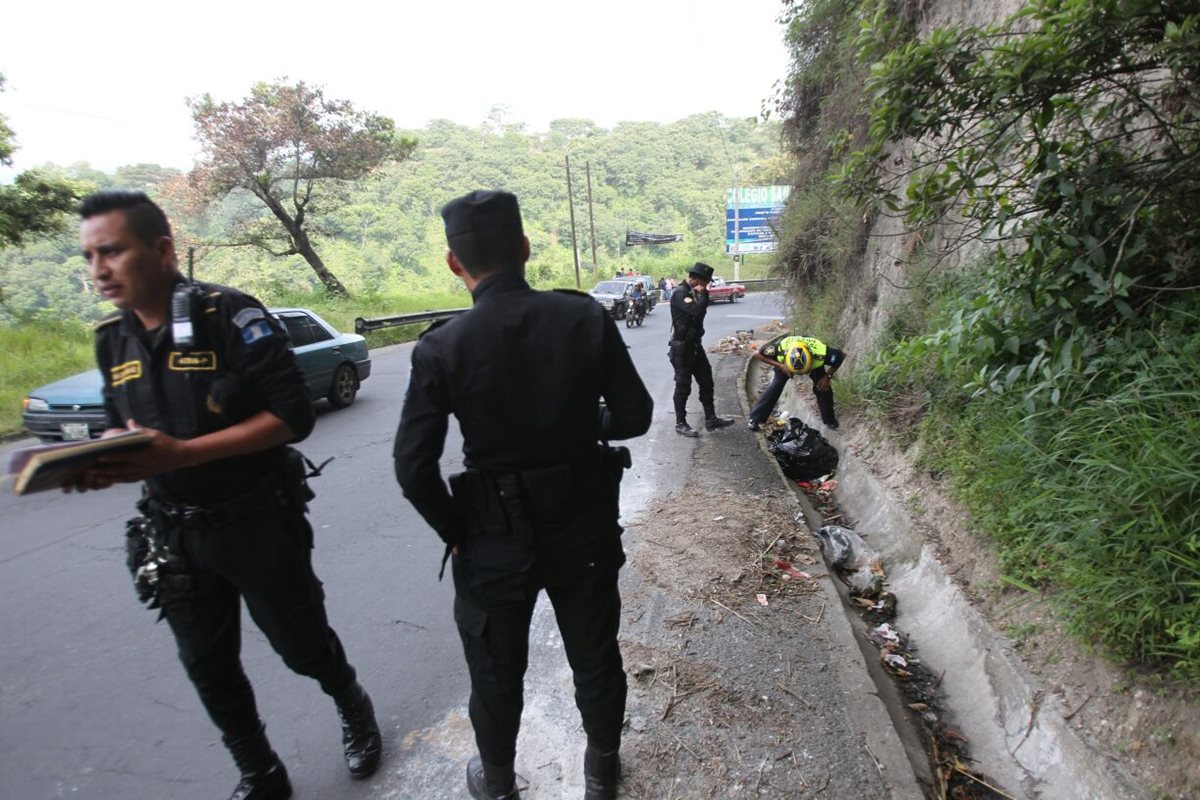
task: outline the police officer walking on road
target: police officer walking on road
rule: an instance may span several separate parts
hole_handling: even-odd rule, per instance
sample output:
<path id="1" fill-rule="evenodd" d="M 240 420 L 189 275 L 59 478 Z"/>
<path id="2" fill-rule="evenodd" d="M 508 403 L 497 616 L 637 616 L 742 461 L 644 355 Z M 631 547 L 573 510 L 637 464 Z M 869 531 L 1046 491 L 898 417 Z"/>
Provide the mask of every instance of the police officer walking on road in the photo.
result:
<path id="1" fill-rule="evenodd" d="M 342 722 L 344 754 L 352 777 L 369 777 L 378 767 L 382 745 L 372 706 L 326 617 L 322 586 L 311 567 L 312 530 L 305 517 L 308 492 L 303 457 L 287 445 L 308 436 L 316 420 L 302 374 L 280 326 L 255 299 L 230 288 L 186 281 L 179 272 L 170 227 L 161 209 L 140 192 L 106 191 L 87 196 L 81 204 L 80 242 L 95 289 L 120 310 L 96 325 L 96 354 L 103 377 L 109 435 L 136 427 L 151 437 L 148 447 L 104 458 L 65 488 L 80 491 L 145 480 L 143 512 L 155 528 L 155 545 L 167 555 L 159 562 L 156 601 L 176 638 L 180 659 L 242 774 L 231 800 L 273 800 L 292 796 L 286 769 L 268 742 L 240 656 L 240 607 L 243 600 L 255 622 L 292 671 L 314 678 L 335 703 Z"/>
<path id="2" fill-rule="evenodd" d="M 616 796 L 627 684 L 617 640 L 621 604 L 616 580 L 624 559 L 618 522 L 619 482 L 629 451 L 599 443 L 639 436 L 649 428 L 653 404 L 612 320 L 592 298 L 571 291 L 535 292 L 524 279 L 529 252 L 516 197 L 503 191 L 475 191 L 449 202 L 442 210 L 448 244 L 447 264 L 473 294 L 473 309 L 430 329 L 413 349 L 411 375 L 394 449 L 396 475 L 405 495 L 447 545 L 456 591 L 454 612 L 471 678 L 469 709 L 479 754 L 467 763 L 467 789 L 476 800 L 519 799 L 514 766 L 528 656 L 529 627 L 537 596 L 544 588 L 554 609 L 575 683 L 575 698 L 587 737 L 584 759 L 585 800 L 607 800 Z M 443 481 L 439 466 L 451 413 L 462 430 L 465 471 Z"/>
<path id="3" fill-rule="evenodd" d="M 687 279 L 672 293 L 670 303 L 672 327 L 668 356 L 674 371 L 675 386 L 673 399 L 676 418 L 676 434 L 693 438 L 699 435 L 687 422 L 686 403 L 691 391 L 693 376 L 698 386 L 699 397 L 705 414 L 705 428 L 711 432 L 733 424 L 732 420 L 721 418 L 716 415 L 712 369 L 702 345 L 703 326 L 709 303 L 707 288 L 713 277 L 713 267 L 697 261 L 689 272 Z"/>

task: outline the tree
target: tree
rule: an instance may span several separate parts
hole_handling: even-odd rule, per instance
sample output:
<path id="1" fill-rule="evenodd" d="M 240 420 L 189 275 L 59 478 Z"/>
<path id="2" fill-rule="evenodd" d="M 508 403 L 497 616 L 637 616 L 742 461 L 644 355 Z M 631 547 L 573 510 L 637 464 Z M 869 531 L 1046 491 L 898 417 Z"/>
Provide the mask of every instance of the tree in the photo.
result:
<path id="1" fill-rule="evenodd" d="M 54 233 L 63 229 L 63 214 L 72 210 L 84 188 L 79 184 L 35 170 L 30 170 L 18 174 L 11 185 L 0 187 L 0 247 L 19 245 L 31 238 Z M 8 125 L 4 117 L 0 114 L 0 165 L 11 166 L 13 152 L 17 149 L 14 132 Z M 0 91 L 3 91 L 4 77 L 0 74 Z"/>
<path id="2" fill-rule="evenodd" d="M 238 103 L 217 103 L 208 95 L 189 100 L 203 157 L 192 173 L 193 183 L 210 199 L 222 198 L 234 192 L 249 192 L 266 207 L 275 222 L 260 216 L 239 221 L 239 243 L 257 246 L 277 256 L 299 255 L 304 258 L 331 294 L 348 296 L 346 288 L 325 265 L 312 244 L 313 219 L 336 205 L 354 180 L 360 179 L 386 161 L 404 160 L 416 146 L 415 140 L 397 135 L 391 119 L 356 109 L 349 101 L 326 99 L 322 90 L 297 81 L 293 86 L 279 82 L 255 84 L 249 97 Z"/>
<path id="3" fill-rule="evenodd" d="M 936 333 L 948 363 L 961 343 L 979 356 L 978 388 L 994 392 L 1027 391 L 1026 402 L 1058 404 L 1065 384 L 1082 372 L 1117 334 L 1140 328 L 1150 311 L 1200 286 L 1200 77 L 1196 57 L 1200 45 L 1200 14 L 1195 3 L 1147 0 L 1031 0 L 1015 15 L 994 26 L 935 29 L 926 37 L 892 48 L 894 23 L 883 13 L 863 29 L 860 41 L 867 56 L 877 58 L 865 89 L 871 100 L 869 145 L 851 156 L 837 180 L 848 196 L 919 226 L 937 226 L 952 246 L 978 237 L 998 245 L 990 273 L 975 302 L 949 329 Z M 946 233 L 952 218 L 961 231 Z"/>

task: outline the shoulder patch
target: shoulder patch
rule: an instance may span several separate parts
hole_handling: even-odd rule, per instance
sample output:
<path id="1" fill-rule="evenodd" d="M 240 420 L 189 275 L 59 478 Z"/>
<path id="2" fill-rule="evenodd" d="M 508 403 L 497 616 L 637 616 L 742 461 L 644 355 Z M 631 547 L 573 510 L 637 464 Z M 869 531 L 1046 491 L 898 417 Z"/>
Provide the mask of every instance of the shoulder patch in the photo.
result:
<path id="1" fill-rule="evenodd" d="M 454 318 L 443 318 L 445 319 L 440 319 L 433 322 L 423 331 L 418 335 L 418 340 L 427 334 L 441 327 L 451 321 Z"/>
<path id="2" fill-rule="evenodd" d="M 242 328 L 242 339 L 248 346 L 256 342 L 270 337 L 274 335 L 274 330 L 265 319 L 259 319 L 251 322 Z"/>
<path id="3" fill-rule="evenodd" d="M 694 302 L 692 297 L 686 295 L 683 299 L 684 304 L 685 303 L 690 303 Z"/>
<path id="4" fill-rule="evenodd" d="M 93 326 L 93 330 L 97 331 L 120 320 L 123 312 L 115 311 L 104 317 L 98 321 Z"/>
<path id="5" fill-rule="evenodd" d="M 252 321 L 265 318 L 265 313 L 261 308 L 255 307 L 247 307 L 238 312 L 233 318 L 234 324 L 239 328 L 244 328 Z"/>

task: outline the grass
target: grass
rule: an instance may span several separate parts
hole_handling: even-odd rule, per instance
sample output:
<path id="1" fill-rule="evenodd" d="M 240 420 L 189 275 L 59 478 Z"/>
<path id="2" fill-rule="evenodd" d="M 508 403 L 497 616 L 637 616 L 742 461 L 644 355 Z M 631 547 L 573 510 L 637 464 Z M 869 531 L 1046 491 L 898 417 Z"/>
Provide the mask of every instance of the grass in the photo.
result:
<path id="1" fill-rule="evenodd" d="M 997 542 L 1003 583 L 1049 599 L 1065 629 L 1110 660 L 1151 668 L 1163 677 L 1200 683 L 1200 333 L 1195 333 L 1200 298 L 1184 298 L 1099 343 L 1058 404 L 1031 414 L 1023 410 L 1021 385 L 1007 393 L 972 396 L 963 389 L 974 369 L 968 352 L 956 364 L 937 350 L 905 345 L 942 326 L 969 294 L 949 285 L 928 287 L 897 314 L 874 354 L 851 354 L 858 364 L 838 381 L 838 406 L 878 420 L 904 448 L 915 443 L 921 468 L 942 476 L 971 512 L 977 529 Z M 837 297 L 836 287 L 806 299 L 802 317 L 818 322 Z"/>
<path id="2" fill-rule="evenodd" d="M 14 327 L 0 327 L 0 435 L 21 430 L 22 399 L 31 388 L 95 367 L 92 333 L 90 324 L 67 322 L 42 322 Z"/>

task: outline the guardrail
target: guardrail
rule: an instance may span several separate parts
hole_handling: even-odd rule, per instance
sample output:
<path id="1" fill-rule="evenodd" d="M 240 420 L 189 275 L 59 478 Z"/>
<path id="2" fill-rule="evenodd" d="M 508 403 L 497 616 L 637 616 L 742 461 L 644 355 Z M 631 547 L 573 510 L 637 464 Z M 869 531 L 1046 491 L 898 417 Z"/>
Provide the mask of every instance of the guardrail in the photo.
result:
<path id="1" fill-rule="evenodd" d="M 733 281 L 746 287 L 748 291 L 753 290 L 763 291 L 781 288 L 785 285 L 785 280 L 781 278 L 766 278 L 762 279 L 750 279 L 738 281 Z"/>
<path id="2" fill-rule="evenodd" d="M 451 318 L 466 312 L 467 308 L 436 310 L 367 319 L 359 317 L 355 319 L 355 332 L 361 335 L 367 332 L 384 328 L 434 321 Z"/>

